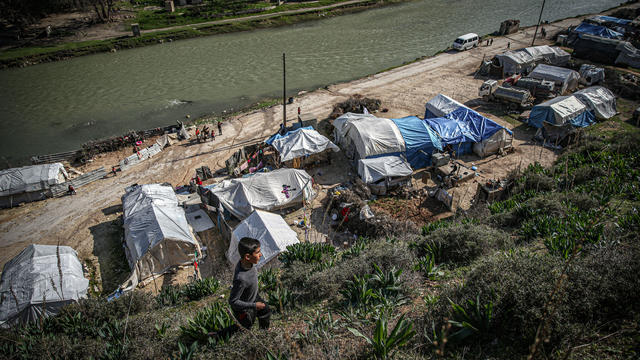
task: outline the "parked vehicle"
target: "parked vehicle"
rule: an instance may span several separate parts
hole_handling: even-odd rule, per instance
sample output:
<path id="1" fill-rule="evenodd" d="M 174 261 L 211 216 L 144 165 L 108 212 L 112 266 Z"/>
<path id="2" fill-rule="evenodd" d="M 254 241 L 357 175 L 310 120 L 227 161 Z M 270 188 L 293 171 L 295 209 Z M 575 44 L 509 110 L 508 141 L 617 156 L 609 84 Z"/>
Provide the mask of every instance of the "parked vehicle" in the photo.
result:
<path id="1" fill-rule="evenodd" d="M 521 78 L 513 84 L 515 87 L 525 89 L 529 91 L 532 95 L 540 100 L 544 100 L 555 96 L 555 85 L 552 81 L 536 79 L 527 77 L 525 78 Z"/>
<path id="2" fill-rule="evenodd" d="M 528 90 L 518 88 L 499 85 L 496 80 L 486 80 L 481 86 L 479 90 L 479 95 L 486 101 L 492 101 L 501 102 L 507 104 L 510 108 L 515 109 L 519 107 L 522 109 L 527 109 L 532 107 L 533 103 L 533 98 Z"/>
<path id="3" fill-rule="evenodd" d="M 468 33 L 457 38 L 453 43 L 452 47 L 458 51 L 462 51 L 473 48 L 478 46 L 479 38 L 478 34 L 472 33 Z"/>

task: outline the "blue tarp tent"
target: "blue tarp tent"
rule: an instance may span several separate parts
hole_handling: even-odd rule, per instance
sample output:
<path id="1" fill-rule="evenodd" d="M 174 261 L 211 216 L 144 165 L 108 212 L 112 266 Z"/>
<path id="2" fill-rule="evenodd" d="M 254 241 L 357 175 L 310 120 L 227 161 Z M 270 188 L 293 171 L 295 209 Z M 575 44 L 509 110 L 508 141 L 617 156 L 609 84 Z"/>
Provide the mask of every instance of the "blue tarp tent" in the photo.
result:
<path id="1" fill-rule="evenodd" d="M 595 123 L 595 118 L 594 113 L 590 110 L 574 96 L 560 96 L 535 106 L 532 108 L 528 121 L 531 126 L 538 128 L 543 127 L 543 122 L 556 126 L 562 126 L 569 123 L 576 127 L 585 127 Z"/>
<path id="2" fill-rule="evenodd" d="M 604 26 L 598 25 L 583 22 L 573 30 L 578 33 L 583 33 L 600 37 L 604 38 L 615 39 L 623 39 L 623 34 L 619 32 L 610 29 Z"/>
<path id="3" fill-rule="evenodd" d="M 480 146 L 478 150 L 480 156 L 484 156 L 488 151 L 486 142 L 492 138 L 494 134 L 502 130 L 510 136 L 503 136 L 498 139 L 491 139 L 491 143 L 498 143 L 497 147 L 504 147 L 505 144 L 509 144 L 512 132 L 489 119 L 470 109 L 463 106 L 441 118 L 424 119 L 428 125 L 432 127 L 441 138 L 442 144 L 447 145 L 453 145 L 455 152 L 460 155 L 471 153 L 475 142 L 485 146 Z"/>
<path id="4" fill-rule="evenodd" d="M 280 135 L 280 133 L 277 133 L 273 135 L 266 140 L 264 141 L 269 145 L 271 145 L 274 140 L 282 138 L 294 133 L 302 129 L 310 130 L 314 130 L 312 126 L 308 126 L 306 127 L 298 128 L 287 132 L 283 135 Z"/>
<path id="5" fill-rule="evenodd" d="M 423 168 L 431 164 L 431 155 L 435 149 L 442 150 L 442 145 L 436 133 L 422 120 L 415 116 L 410 116 L 398 119 L 391 119 L 399 129 L 402 136 L 405 142 L 405 155 L 409 163 L 413 169 Z"/>
<path id="6" fill-rule="evenodd" d="M 627 25 L 631 23 L 631 20 L 623 19 L 609 16 L 601 15 L 597 15 L 592 17 L 588 20 L 590 20 L 602 23 L 614 23 L 622 25 Z"/>

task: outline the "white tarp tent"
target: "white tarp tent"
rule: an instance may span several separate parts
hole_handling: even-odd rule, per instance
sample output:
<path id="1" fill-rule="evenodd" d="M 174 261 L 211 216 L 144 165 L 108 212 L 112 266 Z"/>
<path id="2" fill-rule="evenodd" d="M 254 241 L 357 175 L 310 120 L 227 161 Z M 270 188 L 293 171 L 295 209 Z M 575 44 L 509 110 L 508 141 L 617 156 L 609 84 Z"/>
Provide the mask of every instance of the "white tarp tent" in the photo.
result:
<path id="1" fill-rule="evenodd" d="M 426 104 L 425 118 L 437 118 L 442 117 L 452 112 L 460 107 L 465 107 L 464 105 L 443 94 L 438 94 L 438 95 L 429 100 Z"/>
<path id="2" fill-rule="evenodd" d="M 357 158 L 365 158 L 376 155 L 399 152 L 405 152 L 405 143 L 400 131 L 392 120 L 384 118 L 378 118 L 374 116 L 368 115 L 357 116 L 357 114 L 347 113 L 334 121 L 334 125 L 336 134 L 336 138 L 345 150 L 347 157 L 354 158 L 357 152 Z"/>
<path id="3" fill-rule="evenodd" d="M 573 95 L 594 112 L 596 118 L 603 119 L 608 119 L 616 115 L 617 111 L 616 106 L 616 99 L 614 94 L 609 90 L 601 86 L 594 86 L 592 87 L 586 88 L 576 92 Z"/>
<path id="4" fill-rule="evenodd" d="M 0 326 L 5 327 L 15 324 L 37 321 L 43 316 L 49 316 L 57 314 L 62 307 L 80 299 L 86 297 L 89 280 L 84 278 L 82 266 L 75 250 L 67 246 L 43 245 L 32 244 L 11 260 L 4 265 L 0 286 Z"/>
<path id="5" fill-rule="evenodd" d="M 53 185 L 64 183 L 69 176 L 61 163 L 54 163 L 52 164 L 45 164 L 13 168 L 0 171 L 0 197 L 18 194 L 28 192 L 35 192 L 49 189 Z"/>
<path id="6" fill-rule="evenodd" d="M 315 130 L 309 129 L 301 129 L 287 136 L 277 139 L 272 142 L 272 146 L 280 153 L 280 161 L 282 162 L 308 155 L 319 153 L 329 148 L 335 152 L 341 151 L 335 144 Z"/>
<path id="7" fill-rule="evenodd" d="M 171 185 L 151 184 L 146 185 L 137 185 L 127 188 L 125 194 L 122 198 L 123 205 L 126 254 L 129 264 L 132 269 L 131 287 L 135 287 L 139 282 L 150 277 L 162 274 L 172 267 L 178 265 L 185 265 L 193 262 L 196 250 L 200 254 L 199 245 L 195 239 L 186 218 L 183 208 L 178 206 L 178 200 Z"/>
<path id="8" fill-rule="evenodd" d="M 264 211 L 255 210 L 252 214 L 242 221 L 233 231 L 229 247 L 226 254 L 227 258 L 233 267 L 240 259 L 237 248 L 240 239 L 244 237 L 250 237 L 259 240 L 261 244 L 261 251 L 263 256 L 256 266 L 258 269 L 269 262 L 281 252 L 286 250 L 286 247 L 299 242 L 296 234 L 289 226 L 280 215 L 275 214 Z"/>
<path id="9" fill-rule="evenodd" d="M 568 62 L 570 58 L 570 54 L 563 50 L 557 47 L 551 47 L 547 45 L 541 45 L 543 46 L 528 47 L 523 50 L 531 55 L 535 62 L 538 63 L 544 62 L 552 65 L 559 66 L 565 66 Z"/>
<path id="10" fill-rule="evenodd" d="M 240 219 L 247 218 L 256 208 L 269 211 L 288 207 L 303 202 L 303 195 L 306 200 L 313 198 L 312 178 L 305 170 L 283 168 L 273 171 L 264 173 L 260 172 L 246 178 L 242 178 L 227 180 L 210 189 L 211 193 L 217 197 L 221 205 L 236 217 Z"/>
<path id="11" fill-rule="evenodd" d="M 518 73 L 520 74 L 525 73 L 531 70 L 535 65 L 535 59 L 528 52 L 521 50 L 516 51 L 508 51 L 502 54 L 496 55 L 496 59 L 499 61 L 499 66 L 503 68 L 503 76 L 507 76 Z"/>
<path id="12" fill-rule="evenodd" d="M 593 121 L 593 115 L 583 103 L 574 96 L 560 96 L 537 105 L 531 110 L 529 118 L 529 124 L 537 128 L 541 128 L 544 122 L 556 126 L 563 126 L 569 123 L 577 127 L 581 127 L 586 126 Z"/>
<path id="13" fill-rule="evenodd" d="M 579 73 L 573 70 L 544 64 L 540 64 L 531 72 L 529 76 L 536 79 L 553 81 L 560 89 L 561 94 L 565 93 L 567 90 L 571 91 L 577 87 L 580 77 Z"/>
<path id="14" fill-rule="evenodd" d="M 367 159 L 360 159 L 358 162 L 358 174 L 364 182 L 368 184 L 375 183 L 383 179 L 398 177 L 403 177 L 411 175 L 413 171 L 408 162 L 402 156 L 389 155 L 391 156 L 385 156 Z"/>

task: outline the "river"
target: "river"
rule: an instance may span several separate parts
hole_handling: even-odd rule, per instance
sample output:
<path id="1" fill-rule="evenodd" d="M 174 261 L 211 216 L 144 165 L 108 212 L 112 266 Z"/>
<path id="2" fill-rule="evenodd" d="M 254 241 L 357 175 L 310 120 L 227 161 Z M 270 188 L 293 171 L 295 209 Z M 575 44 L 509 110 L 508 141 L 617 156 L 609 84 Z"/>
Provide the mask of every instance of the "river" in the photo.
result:
<path id="1" fill-rule="evenodd" d="M 522 26 L 532 25 L 537 21 L 542 1 L 518 0 L 420 0 L 377 9 L 279 28 L 212 36 L 174 42 L 134 49 L 75 58 L 70 60 L 0 71 L 0 167 L 23 165 L 31 155 L 65 151 L 75 149 L 88 140 L 122 134 L 131 129 L 144 129 L 173 124 L 188 113 L 193 117 L 241 108 L 267 97 L 277 97 L 282 95 L 282 52 L 286 53 L 288 95 L 293 95 L 300 90 L 312 90 L 325 85 L 359 78 L 446 48 L 458 35 L 469 32 L 488 34 L 498 29 L 501 21 L 510 18 L 520 19 Z M 582 14 L 599 12 L 617 5 L 621 0 L 547 0 L 542 18 L 549 21 Z"/>

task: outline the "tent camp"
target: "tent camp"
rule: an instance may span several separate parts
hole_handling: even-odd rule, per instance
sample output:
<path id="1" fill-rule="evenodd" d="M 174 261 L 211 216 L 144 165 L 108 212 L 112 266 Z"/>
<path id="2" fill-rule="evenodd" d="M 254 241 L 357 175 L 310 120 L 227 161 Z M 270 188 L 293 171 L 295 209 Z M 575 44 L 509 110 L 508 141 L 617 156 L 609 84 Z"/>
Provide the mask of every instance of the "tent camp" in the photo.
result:
<path id="1" fill-rule="evenodd" d="M 416 169 L 425 167 L 431 165 L 431 154 L 436 150 L 442 150 L 442 146 L 436 133 L 423 121 L 415 116 L 411 116 L 398 119 L 391 119 L 398 128 L 401 134 L 405 144 L 405 152 L 404 154 L 412 168 Z"/>
<path id="2" fill-rule="evenodd" d="M 546 123 L 557 126 L 563 126 L 570 123 L 575 127 L 585 127 L 591 125 L 594 121 L 595 116 L 587 107 L 574 96 L 560 96 L 535 106 L 531 110 L 528 122 L 532 127 L 540 128 Z"/>
<path id="3" fill-rule="evenodd" d="M 22 202 L 41 200 L 51 196 L 49 189 L 54 185 L 64 183 L 68 178 L 68 174 L 61 163 L 55 163 L 51 164 L 45 164 L 28 166 L 17 168 L 13 168 L 0 171 L 0 206 L 5 207 L 13 206 Z"/>
<path id="4" fill-rule="evenodd" d="M 82 267 L 75 250 L 67 246 L 43 245 L 32 244 L 25 248 L 22 252 L 5 264 L 0 283 L 0 326 L 5 327 L 15 324 L 22 324 L 39 320 L 43 316 L 49 316 L 57 314 L 62 307 L 80 299 L 86 297 L 89 281 L 84 277 Z"/>
<path id="5" fill-rule="evenodd" d="M 391 120 L 384 118 L 378 118 L 369 114 L 358 114 L 348 113 L 334 120 L 334 131 L 336 140 L 342 147 L 347 157 L 353 159 L 363 159 L 372 156 L 391 153 L 405 152 L 405 144 L 399 129 Z"/>
<path id="6" fill-rule="evenodd" d="M 263 256 L 256 265 L 258 269 L 273 259 L 281 252 L 285 251 L 287 246 L 299 243 L 296 233 L 289 226 L 280 215 L 275 214 L 259 210 L 255 210 L 233 230 L 229 247 L 226 253 L 226 256 L 232 266 L 236 265 L 240 258 L 237 248 L 240 240 L 244 237 L 250 237 L 259 240 L 261 251 Z"/>
<path id="7" fill-rule="evenodd" d="M 608 119 L 616 115 L 617 112 L 616 107 L 616 99 L 614 94 L 609 90 L 601 86 L 594 86 L 592 87 L 586 88 L 576 92 L 573 95 L 577 98 L 591 110 L 597 119 Z"/>
<path id="8" fill-rule="evenodd" d="M 429 100 L 425 105 L 426 109 L 424 119 L 442 117 L 461 107 L 465 106 L 447 96 L 442 94 L 438 94 L 438 95 Z"/>
<path id="9" fill-rule="evenodd" d="M 572 30 L 577 33 L 583 33 L 599 37 L 611 39 L 621 39 L 625 36 L 622 33 L 612 30 L 604 26 L 583 22 Z"/>
<path id="10" fill-rule="evenodd" d="M 220 206 L 239 219 L 243 219 L 247 217 L 256 209 L 271 211 L 300 204 L 304 199 L 309 200 L 315 195 L 312 186 L 312 178 L 305 170 L 283 168 L 269 172 L 259 172 L 245 178 L 226 180 L 211 188 L 211 195 L 215 197 Z"/>
<path id="11" fill-rule="evenodd" d="M 463 106 L 441 118 L 425 119 L 426 123 L 438 134 L 443 145 L 451 145 L 456 153 L 461 155 L 469 153 L 472 151 L 479 156 L 483 157 L 503 149 L 510 147 L 513 139 L 512 132 L 502 126 L 472 110 Z"/>
<path id="12" fill-rule="evenodd" d="M 360 177 L 365 183 L 370 184 L 376 183 L 386 179 L 388 181 L 394 178 L 405 177 L 411 175 L 413 171 L 410 165 L 402 156 L 394 155 L 389 155 L 366 159 L 360 159 L 358 162 L 358 173 Z"/>
<path id="13" fill-rule="evenodd" d="M 336 152 L 340 150 L 335 144 L 315 130 L 311 129 L 300 129 L 284 137 L 279 138 L 272 141 L 272 146 L 277 150 L 280 155 L 280 161 L 283 162 L 291 160 L 295 158 L 311 155 L 322 152 L 328 149 L 332 150 Z"/>
<path id="14" fill-rule="evenodd" d="M 170 185 L 153 184 L 128 186 L 125 194 L 122 198 L 123 208 L 125 247 L 125 251 L 132 273 L 127 289 L 135 287 L 139 282 L 151 277 L 162 274 L 173 266 L 193 263 L 196 250 L 200 254 L 199 245 L 195 239 L 187 220 L 183 208 L 179 207 L 177 198 L 173 189 Z"/>
<path id="15" fill-rule="evenodd" d="M 561 94 L 574 89 L 578 86 L 578 82 L 580 78 L 579 73 L 573 70 L 545 64 L 540 64 L 531 72 L 529 76 L 536 79 L 553 81 L 555 83 Z"/>
<path id="16" fill-rule="evenodd" d="M 529 73 L 534 68 L 536 63 L 534 57 L 526 51 L 520 50 L 515 51 L 508 51 L 502 54 L 496 55 L 495 58 L 498 62 L 498 66 L 502 68 L 502 73 L 503 77 L 509 76 L 515 74 Z"/>
<path id="17" fill-rule="evenodd" d="M 536 63 L 545 63 L 557 66 L 563 66 L 567 65 L 571 57 L 569 53 L 565 51 L 558 47 L 553 47 L 546 45 L 541 45 L 543 46 L 528 47 L 523 50 L 531 55 Z"/>

